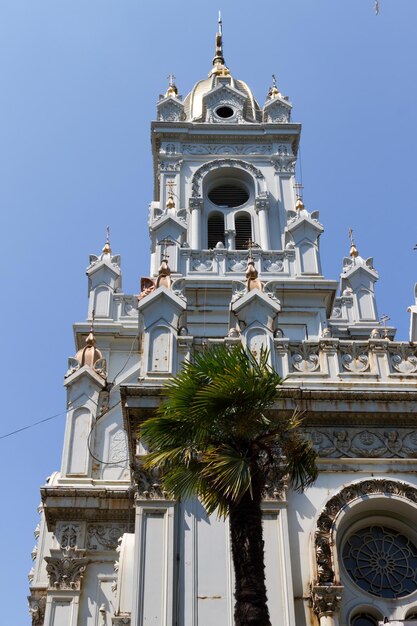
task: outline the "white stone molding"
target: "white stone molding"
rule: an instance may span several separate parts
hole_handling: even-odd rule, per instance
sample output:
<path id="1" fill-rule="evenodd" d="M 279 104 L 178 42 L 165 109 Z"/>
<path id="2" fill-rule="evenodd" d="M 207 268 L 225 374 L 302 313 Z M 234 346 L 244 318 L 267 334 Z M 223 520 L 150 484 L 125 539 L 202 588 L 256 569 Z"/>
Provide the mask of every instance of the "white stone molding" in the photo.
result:
<path id="1" fill-rule="evenodd" d="M 87 525 L 87 541 L 86 546 L 87 550 L 91 550 L 98 551 L 102 550 L 109 551 L 115 551 L 122 536 L 127 530 L 127 524 L 114 524 L 92 523 Z"/>
<path id="2" fill-rule="evenodd" d="M 193 176 L 191 184 L 192 198 L 202 198 L 202 182 L 205 175 L 212 170 L 224 167 L 242 169 L 251 174 L 255 182 L 256 195 L 267 191 L 265 178 L 261 170 L 250 163 L 242 160 L 234 159 L 215 159 L 206 163 L 196 170 Z"/>

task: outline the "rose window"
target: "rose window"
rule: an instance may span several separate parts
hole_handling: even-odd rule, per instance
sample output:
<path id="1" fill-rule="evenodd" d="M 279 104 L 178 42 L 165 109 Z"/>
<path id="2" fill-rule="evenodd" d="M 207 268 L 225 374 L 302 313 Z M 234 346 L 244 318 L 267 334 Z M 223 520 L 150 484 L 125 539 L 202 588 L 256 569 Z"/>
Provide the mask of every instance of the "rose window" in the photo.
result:
<path id="1" fill-rule="evenodd" d="M 381 526 L 371 526 L 357 531 L 349 537 L 344 546 L 342 556 L 344 565 L 352 580 L 362 589 L 373 595 L 386 598 L 398 598 L 408 595 L 417 589 L 417 548 L 408 537 L 394 529 Z"/>

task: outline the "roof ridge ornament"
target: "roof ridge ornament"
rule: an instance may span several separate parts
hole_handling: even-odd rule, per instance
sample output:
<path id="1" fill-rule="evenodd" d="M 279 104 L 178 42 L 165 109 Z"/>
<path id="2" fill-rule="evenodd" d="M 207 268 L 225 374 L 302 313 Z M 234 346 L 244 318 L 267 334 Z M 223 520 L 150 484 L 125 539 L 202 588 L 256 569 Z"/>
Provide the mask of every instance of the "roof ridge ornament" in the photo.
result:
<path id="1" fill-rule="evenodd" d="M 222 20 L 221 13 L 219 10 L 218 19 L 218 31 L 216 34 L 216 46 L 215 55 L 213 59 L 213 68 L 210 73 L 209 76 L 213 74 L 226 76 L 230 74 L 230 71 L 225 64 L 223 49 L 223 39 Z"/>

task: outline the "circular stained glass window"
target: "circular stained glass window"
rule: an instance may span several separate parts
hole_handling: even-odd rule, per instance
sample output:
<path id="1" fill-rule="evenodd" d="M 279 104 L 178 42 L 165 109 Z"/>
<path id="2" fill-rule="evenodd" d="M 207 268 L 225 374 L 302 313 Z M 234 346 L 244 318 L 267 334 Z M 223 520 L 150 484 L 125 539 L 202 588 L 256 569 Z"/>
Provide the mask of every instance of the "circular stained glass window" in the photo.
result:
<path id="1" fill-rule="evenodd" d="M 376 525 L 361 529 L 350 536 L 344 545 L 342 555 L 344 565 L 352 580 L 362 589 L 375 596 L 387 598 L 398 598 L 408 595 L 417 589 L 417 548 L 408 537 L 394 529 Z"/>

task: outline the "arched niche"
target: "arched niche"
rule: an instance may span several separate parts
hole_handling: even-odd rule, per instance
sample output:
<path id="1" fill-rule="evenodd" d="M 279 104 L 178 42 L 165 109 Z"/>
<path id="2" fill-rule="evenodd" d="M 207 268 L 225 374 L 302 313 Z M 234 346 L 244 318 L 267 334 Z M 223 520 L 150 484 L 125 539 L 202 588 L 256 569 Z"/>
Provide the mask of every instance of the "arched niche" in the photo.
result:
<path id="1" fill-rule="evenodd" d="M 256 196 L 261 193 L 267 191 L 265 178 L 260 170 L 250 163 L 237 159 L 215 159 L 201 166 L 193 175 L 191 186 L 192 198 L 198 198 L 203 196 L 203 180 L 205 185 L 215 172 L 217 177 L 226 176 L 230 176 L 234 170 L 235 177 L 239 178 L 242 172 L 250 176 L 253 182 L 254 194 Z M 206 181 L 207 174 L 210 174 L 209 178 Z"/>
<path id="2" fill-rule="evenodd" d="M 100 285 L 95 289 L 94 296 L 94 311 L 96 317 L 109 317 L 110 311 L 110 291 L 108 287 L 104 285 Z"/>

